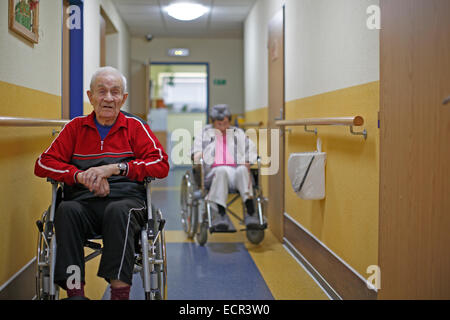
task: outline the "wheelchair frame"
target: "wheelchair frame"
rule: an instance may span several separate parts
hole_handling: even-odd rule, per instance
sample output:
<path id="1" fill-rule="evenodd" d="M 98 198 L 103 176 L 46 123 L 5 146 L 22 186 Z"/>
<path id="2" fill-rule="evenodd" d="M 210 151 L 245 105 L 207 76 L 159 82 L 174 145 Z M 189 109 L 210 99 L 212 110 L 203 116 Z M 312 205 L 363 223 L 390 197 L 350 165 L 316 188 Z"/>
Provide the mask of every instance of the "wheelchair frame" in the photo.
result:
<path id="1" fill-rule="evenodd" d="M 165 234 L 164 228 L 165 222 L 159 209 L 155 210 L 152 208 L 151 197 L 151 182 L 155 178 L 146 178 L 145 180 L 147 203 L 147 213 L 148 215 L 146 225 L 142 227 L 139 238 L 140 244 L 140 252 L 135 255 L 135 260 L 134 273 L 141 272 L 145 294 L 145 300 L 163 300 L 167 299 L 167 262 L 166 257 Z M 48 178 L 47 180 L 52 184 L 52 201 L 49 209 L 44 212 L 41 219 L 36 222 L 39 232 L 38 236 L 37 259 L 36 286 L 36 298 L 39 300 L 55 300 L 59 299 L 59 286 L 54 283 L 54 277 L 55 261 L 57 249 L 54 228 L 54 220 L 58 195 L 62 190 L 63 183 L 58 182 Z M 102 253 L 102 245 L 90 240 L 86 242 L 85 246 L 95 251 L 85 257 L 85 262 L 93 259 Z"/>
<path id="2" fill-rule="evenodd" d="M 181 217 L 184 230 L 191 239 L 195 237 L 197 241 L 200 245 L 204 245 L 207 241 L 207 233 L 219 232 L 212 227 L 212 220 L 211 207 L 209 201 L 204 200 L 208 191 L 205 186 L 204 161 L 201 157 L 199 165 L 194 165 L 192 169 L 187 171 L 182 179 L 181 194 Z M 239 231 L 246 231 L 248 240 L 256 245 L 263 240 L 264 235 L 264 231 L 267 227 L 267 223 L 264 218 L 263 203 L 269 200 L 263 197 L 261 178 L 261 160 L 259 156 L 257 159 L 257 169 L 252 168 L 249 170 L 257 170 L 257 183 L 253 186 L 260 227 L 253 229 L 242 229 Z M 226 211 L 236 218 L 243 225 L 246 212 L 246 208 L 243 204 L 243 219 L 228 207 L 241 197 L 238 192 L 227 204 Z M 205 209 L 202 214 L 199 212 L 200 202 L 205 201 Z M 195 171 L 197 167 L 200 171 L 200 179 L 195 180 Z M 252 172 L 250 178 L 253 179 Z M 230 232 L 236 232 L 235 230 Z"/>

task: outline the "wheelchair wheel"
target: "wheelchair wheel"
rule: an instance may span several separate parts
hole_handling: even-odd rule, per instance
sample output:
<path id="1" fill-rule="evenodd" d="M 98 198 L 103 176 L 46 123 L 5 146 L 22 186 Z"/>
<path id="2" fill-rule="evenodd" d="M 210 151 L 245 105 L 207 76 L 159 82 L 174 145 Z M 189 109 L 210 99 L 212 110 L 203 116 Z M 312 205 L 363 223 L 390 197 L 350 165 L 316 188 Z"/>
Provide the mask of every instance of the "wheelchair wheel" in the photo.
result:
<path id="1" fill-rule="evenodd" d="M 167 268 L 166 264 L 165 249 L 165 244 L 162 240 L 158 240 L 156 244 L 155 253 L 155 260 L 160 262 L 156 262 L 154 266 L 154 271 L 156 275 L 156 289 L 152 289 L 152 296 L 151 300 L 165 300 L 166 298 Z M 155 281 L 155 279 L 152 280 Z"/>
<path id="2" fill-rule="evenodd" d="M 48 218 L 50 210 L 50 206 L 49 209 L 44 212 L 41 219 L 37 221 L 37 225 L 39 230 L 38 234 L 37 251 L 37 256 L 36 264 L 37 268 L 35 277 L 36 283 L 36 300 L 59 300 L 59 288 L 55 283 L 55 295 L 50 295 L 50 272 L 51 262 L 50 258 L 51 252 L 51 247 L 52 243 L 45 238 L 44 234 L 47 234 L 49 226 L 48 222 Z"/>
<path id="3" fill-rule="evenodd" d="M 161 211 L 152 207 L 152 219 L 153 223 L 141 230 L 140 245 L 141 256 L 137 255 L 137 270 L 141 272 L 141 277 L 144 283 L 145 300 L 165 300 L 167 296 L 167 264 L 164 225 L 160 225 L 163 220 Z M 156 241 L 154 240 L 159 231 L 160 233 Z"/>
<path id="4" fill-rule="evenodd" d="M 199 245 L 203 246 L 206 244 L 208 236 L 208 225 L 207 221 L 205 221 L 201 223 L 199 232 L 196 236 L 196 239 L 199 244 Z"/>
<path id="5" fill-rule="evenodd" d="M 257 244 L 261 243 L 264 238 L 264 230 L 257 230 L 247 229 L 246 232 L 247 239 L 253 244 L 257 245 Z"/>
<path id="6" fill-rule="evenodd" d="M 157 259 L 162 260 L 162 265 L 157 265 L 156 269 L 158 272 L 158 286 L 159 290 L 156 292 L 155 297 L 156 300 L 167 300 L 167 267 L 166 248 L 165 233 L 164 228 L 161 232 L 161 235 L 156 249 Z M 159 219 L 162 219 L 162 214 L 160 210 L 157 210 Z"/>
<path id="7" fill-rule="evenodd" d="M 198 205 L 194 199 L 193 195 L 194 187 L 192 177 L 189 171 L 182 177 L 181 192 L 180 200 L 181 208 L 181 220 L 183 228 L 189 239 L 193 238 L 197 230 L 198 226 Z"/>

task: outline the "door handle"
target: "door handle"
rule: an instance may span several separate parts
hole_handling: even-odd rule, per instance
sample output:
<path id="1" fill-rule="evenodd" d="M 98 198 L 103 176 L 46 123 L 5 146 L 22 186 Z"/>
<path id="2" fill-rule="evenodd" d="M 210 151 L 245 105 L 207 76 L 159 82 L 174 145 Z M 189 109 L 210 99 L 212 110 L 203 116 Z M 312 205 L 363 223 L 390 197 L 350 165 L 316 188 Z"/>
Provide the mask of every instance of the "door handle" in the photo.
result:
<path id="1" fill-rule="evenodd" d="M 450 96 L 448 97 L 445 99 L 444 98 L 443 105 L 446 105 L 450 103 Z"/>

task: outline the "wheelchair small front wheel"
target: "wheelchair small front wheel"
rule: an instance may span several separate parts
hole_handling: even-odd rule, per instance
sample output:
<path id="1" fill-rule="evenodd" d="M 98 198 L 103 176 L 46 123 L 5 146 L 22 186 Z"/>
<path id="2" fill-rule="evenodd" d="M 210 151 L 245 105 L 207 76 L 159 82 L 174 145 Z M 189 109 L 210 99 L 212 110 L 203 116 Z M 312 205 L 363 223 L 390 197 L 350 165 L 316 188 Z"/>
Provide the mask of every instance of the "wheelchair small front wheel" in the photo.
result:
<path id="1" fill-rule="evenodd" d="M 206 222 L 202 222 L 200 226 L 200 228 L 199 232 L 196 236 L 197 242 L 198 242 L 200 246 L 204 246 L 206 244 L 208 236 L 208 223 Z"/>
<path id="2" fill-rule="evenodd" d="M 261 243 L 264 238 L 264 230 L 251 229 L 247 229 L 246 232 L 247 239 L 251 242 L 251 243 L 256 245 Z"/>

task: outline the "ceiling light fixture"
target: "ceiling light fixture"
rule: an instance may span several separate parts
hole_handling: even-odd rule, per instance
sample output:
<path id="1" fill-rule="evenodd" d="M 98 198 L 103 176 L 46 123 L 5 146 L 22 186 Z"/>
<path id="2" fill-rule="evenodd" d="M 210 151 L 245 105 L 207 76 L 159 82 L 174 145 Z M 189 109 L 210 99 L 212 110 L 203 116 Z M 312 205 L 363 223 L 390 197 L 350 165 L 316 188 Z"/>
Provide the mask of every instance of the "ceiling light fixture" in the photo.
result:
<path id="1" fill-rule="evenodd" d="M 175 3 L 165 8 L 168 15 L 178 20 L 185 21 L 189 21 L 197 19 L 207 13 L 209 10 L 208 8 L 202 5 L 193 3 Z"/>

